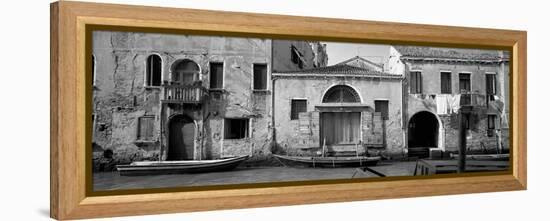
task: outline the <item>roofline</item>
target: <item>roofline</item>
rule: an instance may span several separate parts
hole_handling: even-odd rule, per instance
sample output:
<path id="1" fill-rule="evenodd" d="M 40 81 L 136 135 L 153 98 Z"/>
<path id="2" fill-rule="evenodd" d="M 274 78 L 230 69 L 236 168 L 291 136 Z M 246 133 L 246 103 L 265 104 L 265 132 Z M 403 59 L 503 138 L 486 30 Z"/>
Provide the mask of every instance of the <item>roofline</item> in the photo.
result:
<path id="1" fill-rule="evenodd" d="M 348 77 L 355 78 L 367 78 L 380 79 L 401 80 L 405 78 L 401 75 L 373 75 L 351 74 L 327 74 L 309 73 L 305 73 L 295 72 L 293 73 L 287 72 L 283 73 L 272 73 L 272 77 L 287 78 L 298 78 L 313 77 L 328 78 L 326 77 L 333 78 L 331 77 L 338 78 L 344 78 Z"/>
<path id="2" fill-rule="evenodd" d="M 355 56 L 353 57 L 343 61 L 336 64 L 334 65 L 339 65 L 346 64 L 347 66 L 347 62 L 351 61 L 358 58 L 367 62 L 378 67 L 383 68 L 383 65 L 381 64 L 376 63 L 360 56 Z"/>
<path id="3" fill-rule="evenodd" d="M 509 62 L 509 58 L 493 59 L 474 59 L 454 58 L 450 58 L 430 57 L 426 57 L 406 56 L 401 56 L 400 59 L 406 61 L 433 61 L 454 62 L 461 62 L 468 63 L 466 62 L 485 63 L 494 63 Z"/>

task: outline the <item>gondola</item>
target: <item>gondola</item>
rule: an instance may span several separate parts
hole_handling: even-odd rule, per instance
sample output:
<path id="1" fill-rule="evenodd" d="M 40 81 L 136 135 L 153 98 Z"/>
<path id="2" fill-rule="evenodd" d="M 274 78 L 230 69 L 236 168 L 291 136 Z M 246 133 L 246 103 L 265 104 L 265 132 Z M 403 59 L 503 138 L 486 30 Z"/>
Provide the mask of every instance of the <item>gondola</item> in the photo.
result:
<path id="1" fill-rule="evenodd" d="M 128 165 L 117 165 L 117 169 L 121 176 L 153 175 L 168 174 L 195 173 L 200 173 L 224 171 L 235 169 L 241 163 L 249 158 L 249 156 L 238 156 L 240 157 L 235 157 L 213 160 L 196 160 L 174 161 L 148 161 L 134 162 Z"/>
<path id="2" fill-rule="evenodd" d="M 375 166 L 382 158 L 378 156 L 374 157 L 361 156 L 341 157 L 310 157 L 290 156 L 276 155 L 272 155 L 281 161 L 283 164 L 288 165 L 284 162 L 290 163 L 294 165 L 298 165 L 312 167 L 323 167 L 327 168 L 346 167 L 354 167 L 371 166 Z"/>

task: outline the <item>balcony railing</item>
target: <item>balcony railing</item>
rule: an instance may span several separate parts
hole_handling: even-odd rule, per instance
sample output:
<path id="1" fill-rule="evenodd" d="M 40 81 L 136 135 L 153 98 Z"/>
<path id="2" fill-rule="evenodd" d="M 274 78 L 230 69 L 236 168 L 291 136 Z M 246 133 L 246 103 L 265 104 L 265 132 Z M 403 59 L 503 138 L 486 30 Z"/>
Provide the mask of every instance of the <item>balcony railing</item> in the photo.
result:
<path id="1" fill-rule="evenodd" d="M 485 94 L 473 93 L 462 93 L 460 99 L 460 105 L 463 106 L 487 106 L 486 99 L 487 98 Z"/>
<path id="2" fill-rule="evenodd" d="M 202 103 L 207 94 L 207 90 L 203 86 L 197 85 L 164 85 L 164 93 L 163 97 L 162 102 L 167 103 L 194 104 L 198 104 Z"/>

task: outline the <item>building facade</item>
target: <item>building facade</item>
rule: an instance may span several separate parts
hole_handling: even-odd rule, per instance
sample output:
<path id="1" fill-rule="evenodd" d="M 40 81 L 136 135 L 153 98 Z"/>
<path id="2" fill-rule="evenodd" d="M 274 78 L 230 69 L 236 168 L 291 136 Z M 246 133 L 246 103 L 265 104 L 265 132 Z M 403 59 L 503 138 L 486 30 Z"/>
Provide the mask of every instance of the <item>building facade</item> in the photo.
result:
<path id="1" fill-rule="evenodd" d="M 338 155 L 363 154 L 368 150 L 387 157 L 426 156 L 429 149 L 450 152 L 457 151 L 458 128 L 457 113 L 462 106 L 475 106 L 475 113 L 469 117 L 467 139 L 469 151 L 505 151 L 508 146 L 508 55 L 493 51 L 391 46 L 387 64 L 375 63 L 360 57 L 354 57 L 331 66 L 327 66 L 328 57 L 325 45 L 318 42 L 245 38 L 96 31 L 93 35 L 93 142 L 94 156 L 99 157 L 106 150 L 111 150 L 118 165 L 143 160 L 188 160 L 215 159 L 240 155 L 251 155 L 251 162 L 262 162 L 270 159 L 272 152 L 299 155 L 317 155 L 321 154 Z"/>
<path id="2" fill-rule="evenodd" d="M 473 113 L 469 115 L 467 123 L 467 147 L 470 152 L 503 152 L 508 150 L 508 112 L 507 99 L 509 95 L 508 87 L 509 74 L 508 55 L 500 51 L 490 50 L 456 49 L 425 47 L 395 46 L 390 48 L 390 56 L 388 62 L 388 69 L 390 73 L 403 75 L 406 79 L 403 86 L 403 117 L 406 121 L 406 137 L 409 156 L 426 157 L 430 148 L 444 152 L 458 152 L 458 112 L 461 107 L 468 106 L 473 108 Z"/>
<path id="3" fill-rule="evenodd" d="M 397 74 L 393 75 L 365 65 L 358 65 L 358 60 L 364 62 L 364 58 L 351 59 L 333 66 L 294 71 L 278 72 L 272 74 L 274 98 L 273 113 L 275 132 L 274 138 L 279 152 L 294 155 L 320 155 L 327 154 L 332 156 L 363 154 L 368 150 L 383 152 L 383 154 L 402 156 L 404 144 L 402 111 L 402 75 Z"/>
<path id="4" fill-rule="evenodd" d="M 326 64 L 326 54 L 319 54 L 313 50 L 324 52 L 324 47 L 313 42 L 301 45 L 297 43 L 277 42 L 267 39 L 239 38 L 97 31 L 93 33 L 93 74 L 94 78 L 93 103 L 93 136 L 94 156 L 98 157 L 106 150 L 112 150 L 115 159 L 121 164 L 139 160 L 183 160 L 214 159 L 238 155 L 251 155 L 253 160 L 260 161 L 271 152 L 273 128 L 272 123 L 272 95 L 271 70 L 273 66 L 273 53 L 297 53 L 302 63 L 299 67 L 293 59 L 277 60 L 277 64 L 289 70 L 300 69 L 314 65 Z M 279 45 L 288 45 L 287 49 Z"/>

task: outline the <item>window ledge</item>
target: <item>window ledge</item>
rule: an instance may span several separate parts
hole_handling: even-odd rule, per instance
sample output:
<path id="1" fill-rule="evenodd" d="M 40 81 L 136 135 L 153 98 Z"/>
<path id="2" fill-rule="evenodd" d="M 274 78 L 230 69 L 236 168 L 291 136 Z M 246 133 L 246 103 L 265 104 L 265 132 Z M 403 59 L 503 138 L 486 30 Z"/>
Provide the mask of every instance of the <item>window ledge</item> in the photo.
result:
<path id="1" fill-rule="evenodd" d="M 159 90 L 163 87 L 161 86 L 144 86 L 145 89 L 152 89 Z"/>
<path id="2" fill-rule="evenodd" d="M 224 138 L 224 141 L 247 141 L 251 138 L 246 137 L 248 138 Z"/>
<path id="3" fill-rule="evenodd" d="M 227 91 L 223 88 L 212 88 L 208 89 L 210 92 L 225 92 Z"/>
<path id="4" fill-rule="evenodd" d="M 269 94 L 270 92 L 270 90 L 264 89 L 253 89 L 252 92 L 255 93 Z"/>

